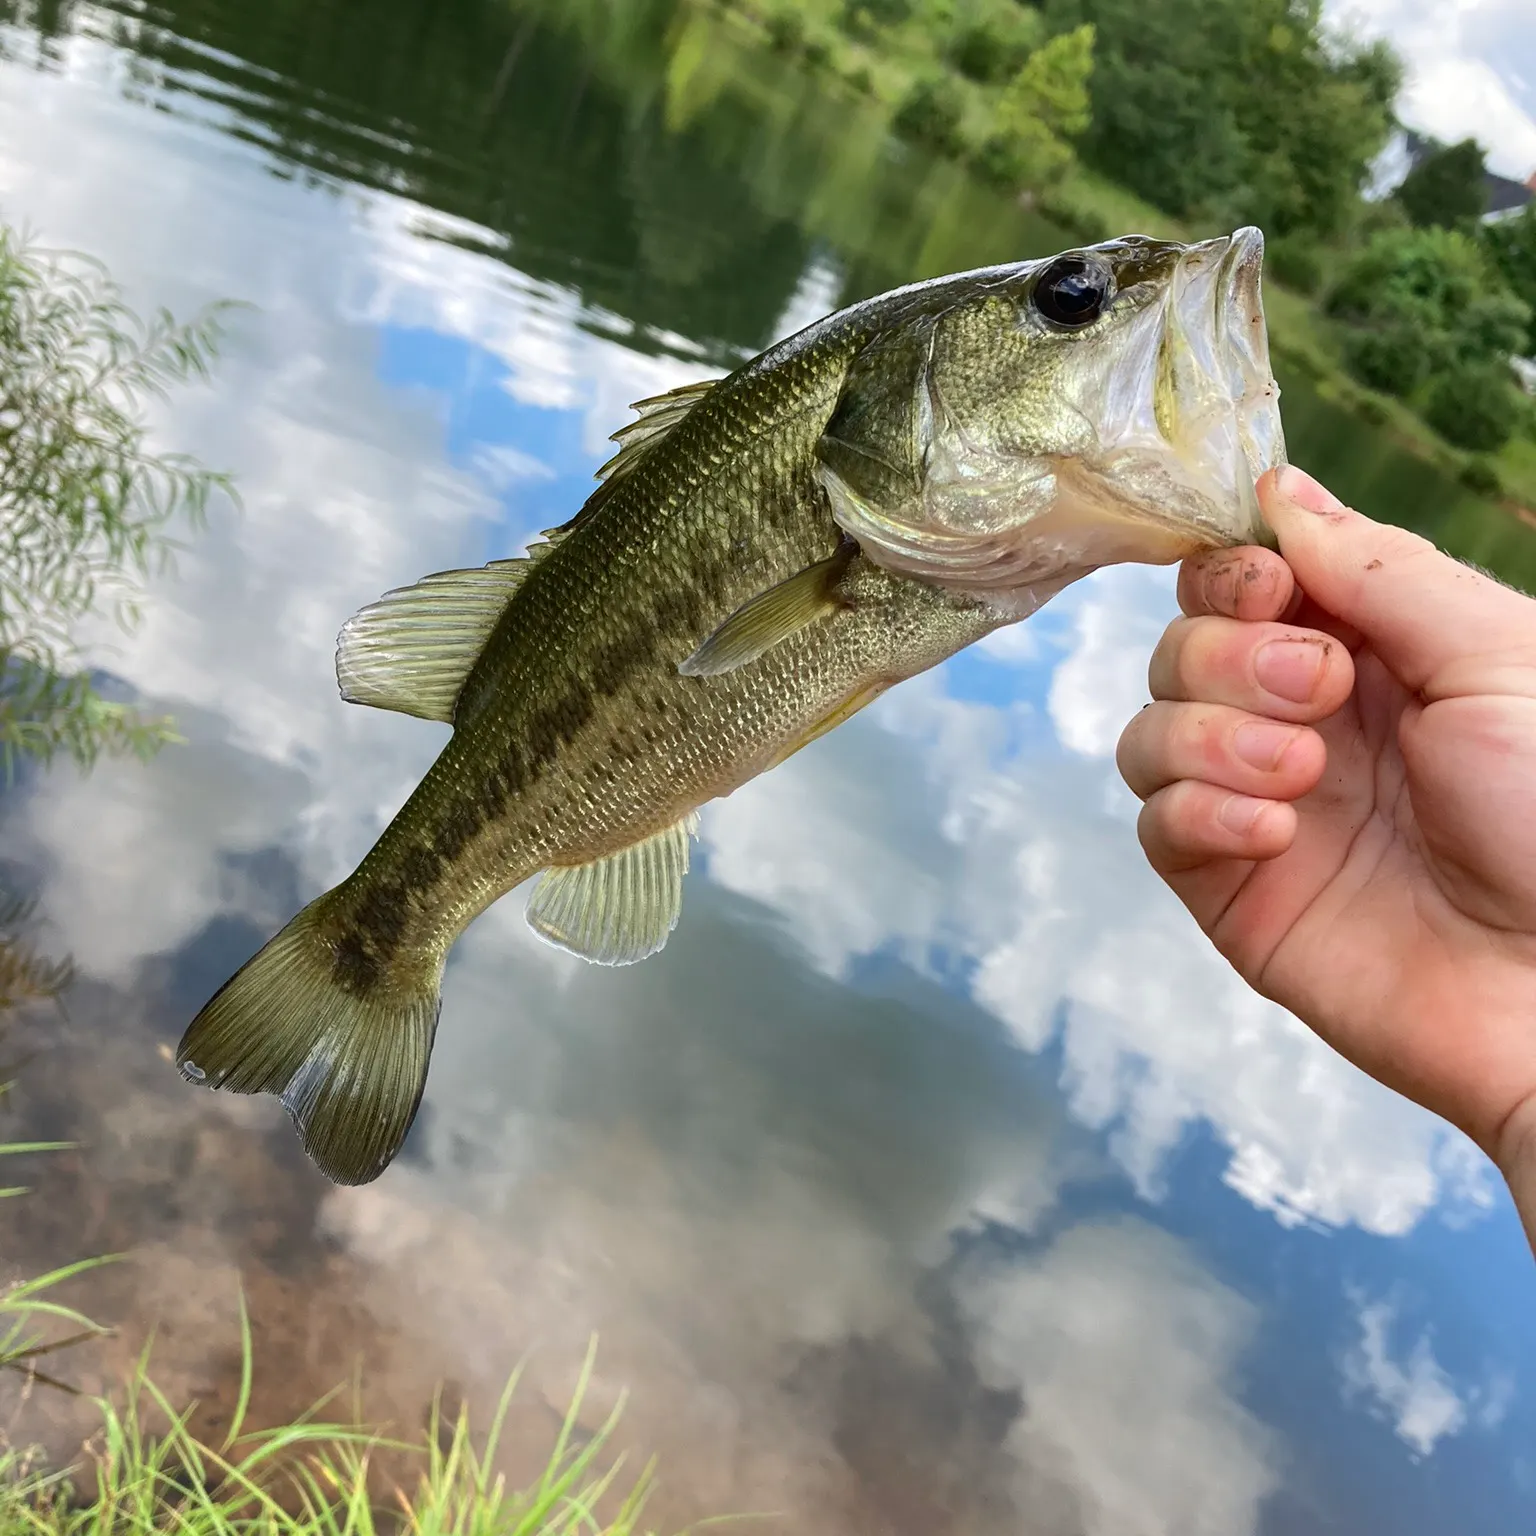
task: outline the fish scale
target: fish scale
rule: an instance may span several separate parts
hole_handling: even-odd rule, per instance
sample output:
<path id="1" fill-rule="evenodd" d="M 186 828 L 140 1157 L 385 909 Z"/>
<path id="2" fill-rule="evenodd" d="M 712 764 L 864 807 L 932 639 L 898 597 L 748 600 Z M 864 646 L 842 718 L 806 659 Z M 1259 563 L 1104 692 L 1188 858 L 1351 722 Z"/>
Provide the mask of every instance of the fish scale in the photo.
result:
<path id="1" fill-rule="evenodd" d="M 184 1075 L 213 1087 L 281 1095 L 318 1166 L 341 1183 L 374 1179 L 395 1155 L 419 1105 L 435 1033 L 445 955 L 467 923 L 503 894 L 542 871 L 527 912 L 536 932 L 590 960 L 625 964 L 657 951 L 677 922 L 696 809 L 764 772 L 883 692 L 1030 611 L 1089 568 L 1118 559 L 1174 560 L 1196 548 L 1255 537 L 1250 487 L 1221 480 L 1244 445 L 1246 472 L 1283 453 L 1258 304 L 1256 231 L 1189 248 L 1133 237 L 1080 252 L 917 284 L 829 316 L 723 379 L 643 402 L 586 506 L 521 559 L 427 578 L 360 611 L 341 632 L 337 673 L 346 699 L 452 723 L 452 738 L 354 873 L 302 911 L 201 1010 L 177 1050 Z M 1192 421 L 1207 437 L 1179 439 Z M 1229 423 L 1209 400 L 1228 398 Z"/>

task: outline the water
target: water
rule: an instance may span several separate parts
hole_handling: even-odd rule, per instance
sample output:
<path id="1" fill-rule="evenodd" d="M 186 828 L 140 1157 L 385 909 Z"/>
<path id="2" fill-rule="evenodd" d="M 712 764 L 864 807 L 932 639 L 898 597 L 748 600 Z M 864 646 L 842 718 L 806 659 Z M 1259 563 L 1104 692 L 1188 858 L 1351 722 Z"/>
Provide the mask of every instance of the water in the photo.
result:
<path id="1" fill-rule="evenodd" d="M 26 1170 L 37 1194 L 5 1209 L 4 1262 L 26 1272 L 90 1252 L 132 1251 L 72 1296 L 122 1335 L 66 1362 L 81 1386 L 106 1383 L 155 1326 L 157 1374 L 219 1421 L 235 1392 L 239 1284 L 256 1327 L 258 1414 L 295 1412 L 362 1363 L 369 1411 L 414 1428 L 438 1379 L 482 1405 L 525 1353 L 531 1362 L 513 1421 L 514 1471 L 545 1447 L 591 1332 L 602 1338 L 594 1412 L 629 1386 L 626 1443 L 663 1461 L 658 1520 L 773 1509 L 784 1531 L 1001 1533 L 1502 1532 L 1517 1528 L 1536 1480 L 1532 1266 L 1501 1185 L 1467 1142 L 1362 1077 L 1233 980 L 1143 864 L 1111 754 L 1172 601 L 1169 573 L 1121 568 L 1075 587 L 1032 621 L 910 685 L 707 814 L 681 927 L 661 958 L 618 974 L 580 966 L 528 937 L 515 895 L 480 921 L 453 955 L 426 1105 L 401 1161 L 377 1186 L 337 1192 L 308 1168 L 276 1104 L 193 1092 L 163 1059 L 193 1010 L 298 904 L 349 870 L 434 755 L 442 729 L 341 705 L 330 665 L 336 629 L 362 603 L 427 571 L 504 556 L 576 509 L 630 400 L 723 368 L 839 302 L 907 278 L 1064 244 L 1039 220 L 888 142 L 853 104 L 828 105 L 802 77 L 656 5 L 605 29 L 569 6 L 559 26 L 499 0 L 191 1 L 159 9 L 0 5 L 0 212 L 107 260 L 139 304 L 250 300 L 213 389 L 179 399 L 164 434 L 239 476 L 246 510 L 220 516 L 153 588 L 136 635 L 95 634 L 91 654 L 130 692 L 174 712 L 186 741 L 153 763 L 29 775 L 0 804 L 7 885 L 37 894 L 49 945 L 79 967 L 66 1012 L 19 1019 L 9 1044 L 28 1054 L 6 1130 L 81 1143 Z M 1370 511 L 1402 519 L 1527 586 L 1536 584 L 1532 535 L 1285 380 L 1293 453 Z M 0 1398 L 6 1434 L 67 1446 L 84 1422 L 59 1398 Z"/>

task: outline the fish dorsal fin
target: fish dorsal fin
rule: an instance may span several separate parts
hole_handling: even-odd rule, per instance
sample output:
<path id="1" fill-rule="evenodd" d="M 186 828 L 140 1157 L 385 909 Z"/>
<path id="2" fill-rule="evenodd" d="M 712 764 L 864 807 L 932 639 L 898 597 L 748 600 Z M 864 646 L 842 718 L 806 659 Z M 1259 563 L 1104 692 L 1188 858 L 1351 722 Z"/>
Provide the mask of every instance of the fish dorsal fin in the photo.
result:
<path id="1" fill-rule="evenodd" d="M 812 565 L 759 594 L 734 611 L 693 653 L 678 664 L 678 672 L 687 676 L 715 676 L 730 672 L 756 659 L 809 624 L 843 607 L 837 588 L 857 547 L 849 543 L 825 560 Z"/>
<path id="2" fill-rule="evenodd" d="M 645 453 L 660 439 L 669 433 L 718 383 L 718 379 L 712 378 L 686 385 L 660 395 L 635 402 L 632 406 L 638 417 L 611 435 L 611 440 L 619 444 L 619 449 L 596 473 L 600 480 L 610 483 L 628 473 Z"/>
<path id="3" fill-rule="evenodd" d="M 351 702 L 450 723 L 466 678 L 512 596 L 531 569 L 553 546 L 553 535 L 548 535 L 523 557 L 492 562 L 484 567 L 435 573 L 407 587 L 391 591 L 347 620 L 337 641 L 336 670 L 342 697 Z"/>
<path id="4" fill-rule="evenodd" d="M 683 879 L 689 867 L 689 841 L 698 824 L 697 813 L 693 812 L 667 828 L 612 855 L 583 865 L 553 867 L 543 874 L 529 899 L 526 921 L 542 938 L 587 960 L 606 965 L 632 964 L 661 950 L 677 923 L 681 906 Z"/>

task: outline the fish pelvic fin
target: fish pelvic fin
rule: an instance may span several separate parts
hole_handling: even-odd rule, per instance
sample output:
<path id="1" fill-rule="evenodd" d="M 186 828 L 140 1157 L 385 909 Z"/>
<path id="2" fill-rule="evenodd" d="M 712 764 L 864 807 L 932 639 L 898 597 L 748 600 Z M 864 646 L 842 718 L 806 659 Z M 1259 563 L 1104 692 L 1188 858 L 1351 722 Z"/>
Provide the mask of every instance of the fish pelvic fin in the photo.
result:
<path id="1" fill-rule="evenodd" d="M 189 1081 L 238 1093 L 278 1095 L 296 1125 L 307 1154 L 328 1178 L 340 1185 L 361 1185 L 376 1179 L 396 1156 L 417 1113 L 423 1093 L 438 1018 L 443 955 L 425 967 L 391 964 L 365 985 L 344 969 L 332 919 L 340 891 L 331 891 L 303 910 L 220 989 L 190 1024 L 176 1051 L 176 1064 Z"/>

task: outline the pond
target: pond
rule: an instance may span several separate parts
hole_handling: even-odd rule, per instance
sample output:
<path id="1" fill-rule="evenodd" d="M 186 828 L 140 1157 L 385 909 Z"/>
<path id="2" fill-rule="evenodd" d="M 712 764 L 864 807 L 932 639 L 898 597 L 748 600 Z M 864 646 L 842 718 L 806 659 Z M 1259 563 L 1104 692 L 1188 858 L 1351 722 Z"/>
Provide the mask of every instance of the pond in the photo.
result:
<path id="1" fill-rule="evenodd" d="M 191 1013 L 296 907 L 350 870 L 442 745 L 442 727 L 343 705 L 334 689 L 334 635 L 357 607 L 426 572 L 508 556 L 576 510 L 632 400 L 722 370 L 843 301 L 912 278 L 1071 243 L 1020 207 L 891 142 L 867 110 L 667 5 L 535 9 L 501 0 L 185 0 L 119 7 L 0 0 L 0 217 L 105 259 L 139 306 L 245 299 L 213 386 L 177 397 L 163 435 L 238 477 L 244 510 L 221 509 L 151 587 L 135 634 L 94 633 L 90 654 L 122 692 L 174 713 L 184 740 L 151 762 L 24 773 L 0 800 L 0 854 L 8 888 L 35 895 L 48 946 L 78 969 L 64 1009 L 17 1018 L 6 1048 L 28 1058 L 1 1129 L 79 1144 L 26 1167 L 34 1195 L 4 1210 L 7 1274 L 114 1250 L 130 1257 L 74 1286 L 70 1298 L 121 1332 L 60 1365 L 81 1386 L 101 1388 L 153 1332 L 160 1381 L 226 1416 L 237 1391 L 240 1287 L 255 1327 L 258 1414 L 296 1413 L 361 1365 L 368 1413 L 414 1430 L 438 1381 L 481 1409 L 525 1357 L 510 1462 L 546 1448 L 591 1334 L 600 1336 L 594 1412 L 628 1388 L 624 1443 L 661 1459 L 657 1522 L 765 1510 L 781 1531 L 1154 1536 L 1495 1532 L 1524 1528 L 1536 1482 L 1536 1276 L 1502 1185 L 1468 1141 L 1358 1074 L 1231 975 L 1144 864 L 1111 753 L 1173 602 L 1170 572 L 1118 567 L 1075 586 L 1035 617 L 908 685 L 705 815 L 681 926 L 660 958 L 618 972 L 586 967 L 531 937 L 515 894 L 479 920 L 453 954 L 425 1106 L 400 1161 L 374 1186 L 334 1190 L 306 1162 L 277 1104 L 192 1091 L 167 1062 Z M 1430 472 L 1293 380 L 1284 380 L 1292 455 L 1372 514 L 1405 521 L 1521 585 L 1536 586 L 1536 534 Z M 0 1428 L 66 1451 L 85 1422 L 65 1399 L 1 1387 Z"/>

